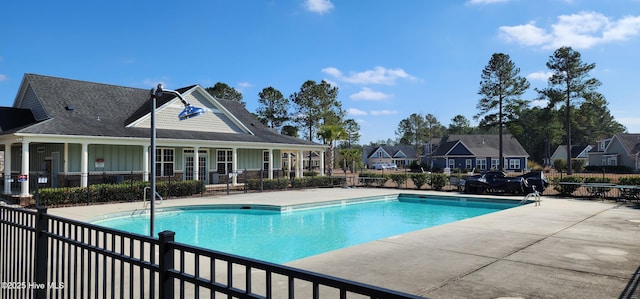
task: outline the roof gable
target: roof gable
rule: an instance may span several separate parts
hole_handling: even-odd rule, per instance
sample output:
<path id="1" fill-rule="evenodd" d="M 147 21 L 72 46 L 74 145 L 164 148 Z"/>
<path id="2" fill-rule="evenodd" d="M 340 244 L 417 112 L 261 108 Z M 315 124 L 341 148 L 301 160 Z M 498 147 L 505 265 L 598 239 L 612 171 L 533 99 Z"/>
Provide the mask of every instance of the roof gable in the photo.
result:
<path id="1" fill-rule="evenodd" d="M 159 129 L 172 129 L 193 131 L 212 132 L 239 134 L 252 134 L 251 130 L 249 129 L 220 103 L 201 87 L 196 85 L 190 87 L 185 90 L 179 91 L 185 100 L 195 107 L 204 108 L 206 113 L 193 120 L 179 120 L 177 116 L 184 109 L 184 105 L 179 98 L 169 94 L 170 96 L 163 95 L 162 100 L 156 111 L 156 127 Z M 150 116 L 151 106 L 149 102 L 149 106 L 145 109 L 139 109 L 138 113 L 143 110 L 146 114 L 132 122 L 127 127 L 150 128 Z M 197 125 L 193 124 L 197 121 Z"/>
<path id="2" fill-rule="evenodd" d="M 393 158 L 405 158 L 408 156 L 401 150 L 396 151 L 393 155 Z"/>
<path id="3" fill-rule="evenodd" d="M 379 146 L 365 146 L 363 150 L 363 156 L 367 158 L 404 158 L 413 159 L 417 158 L 416 152 L 412 146 L 402 145 L 390 146 L 384 145 Z"/>
<path id="4" fill-rule="evenodd" d="M 610 148 L 615 143 L 620 144 L 626 152 L 626 154 L 631 154 L 631 155 L 639 153 L 640 148 L 639 143 L 640 145 L 640 134 L 630 134 L 624 133 L 626 134 L 616 134 L 612 139 L 607 148 L 606 152 L 608 153 Z"/>
<path id="5" fill-rule="evenodd" d="M 461 142 L 456 142 L 450 150 L 449 149 L 448 155 L 456 155 L 460 156 L 469 155 L 474 155 L 470 150 L 464 143 L 460 141 Z"/>
<path id="6" fill-rule="evenodd" d="M 373 150 L 369 156 L 369 158 L 389 158 L 392 156 L 387 152 L 386 152 L 382 145 L 379 147 L 378 147 L 374 150 Z"/>

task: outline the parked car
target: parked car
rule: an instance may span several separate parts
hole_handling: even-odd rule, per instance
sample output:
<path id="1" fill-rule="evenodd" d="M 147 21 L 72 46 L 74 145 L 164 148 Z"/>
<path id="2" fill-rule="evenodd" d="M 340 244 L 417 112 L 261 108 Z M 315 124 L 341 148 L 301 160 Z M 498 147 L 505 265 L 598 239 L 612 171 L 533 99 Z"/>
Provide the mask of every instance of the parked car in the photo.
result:
<path id="1" fill-rule="evenodd" d="M 534 191 L 534 187 L 541 194 L 548 185 L 548 181 L 542 172 L 531 172 L 520 176 L 510 177 L 499 171 L 490 171 L 481 174 L 467 177 L 465 181 L 465 193 L 473 193 L 477 194 L 492 193 L 528 194 Z"/>
<path id="2" fill-rule="evenodd" d="M 525 190 L 526 194 L 534 192 L 534 187 L 537 192 L 541 193 L 549 186 L 549 182 L 542 171 L 533 171 L 522 175 L 521 177 L 525 178 L 528 186 Z"/>
<path id="3" fill-rule="evenodd" d="M 391 169 L 396 170 L 397 169 L 397 165 L 393 163 L 377 163 L 379 164 L 375 164 L 374 167 L 377 170 L 387 169 Z"/>

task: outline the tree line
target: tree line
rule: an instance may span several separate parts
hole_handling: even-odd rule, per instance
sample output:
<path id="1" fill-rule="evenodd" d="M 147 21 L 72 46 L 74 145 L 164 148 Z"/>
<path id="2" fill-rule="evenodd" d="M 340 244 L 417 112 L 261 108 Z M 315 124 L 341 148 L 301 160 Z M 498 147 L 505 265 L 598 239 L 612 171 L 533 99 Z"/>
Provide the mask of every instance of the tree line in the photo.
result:
<path id="1" fill-rule="evenodd" d="M 580 53 L 569 47 L 561 47 L 550 56 L 546 65 L 552 74 L 548 79 L 546 88 L 536 89 L 537 97 L 524 100 L 523 95 L 529 90 L 530 84 L 507 53 L 494 53 L 481 72 L 478 93 L 477 113 L 472 117 L 479 121 L 478 126 L 471 126 L 469 118 L 459 114 L 451 119 L 448 127 L 443 126 L 431 112 L 425 115 L 415 113 L 400 121 L 396 130 L 396 138 L 372 142 L 371 145 L 382 144 L 412 145 L 419 155 L 423 154 L 425 143 L 433 144 L 433 139 L 455 134 L 500 134 L 499 160 L 502 164 L 502 135 L 507 134 L 514 136 L 530 155 L 530 159 L 543 165 L 557 145 L 564 144 L 570 149 L 572 145 L 587 145 L 616 134 L 626 132 L 626 128 L 614 119 L 607 107 L 608 103 L 604 95 L 596 90 L 602 83 L 588 74 L 595 68 L 595 64 L 583 62 Z M 346 118 L 346 113 L 338 99 L 338 89 L 325 81 L 306 80 L 298 91 L 286 97 L 274 87 L 266 87 L 258 95 L 259 106 L 254 114 L 264 125 L 286 135 L 297 137 L 301 134 L 309 141 L 319 140 L 329 145 L 329 175 L 334 164 L 334 147 L 341 146 L 340 154 L 352 161 L 357 161 L 360 135 L 358 123 L 353 119 Z M 224 83 L 219 82 L 206 89 L 215 98 L 236 101 L 245 104 L 241 93 Z M 571 173 L 571 163 L 567 163 L 569 173 Z M 334 144 L 337 140 L 345 141 L 338 145 Z M 534 101 L 547 105 L 533 105 Z"/>
<path id="2" fill-rule="evenodd" d="M 331 176 L 335 162 L 335 147 L 338 140 L 344 141 L 348 144 L 354 144 L 358 143 L 360 136 L 359 132 L 360 128 L 356 120 L 346 118 L 346 111 L 342 108 L 342 104 L 338 99 L 338 88 L 323 80 L 319 82 L 308 80 L 301 85 L 299 91 L 293 93 L 287 98 L 280 91 L 273 87 L 266 87 L 258 95 L 259 106 L 254 114 L 258 120 L 266 126 L 282 134 L 299 138 L 299 133 L 303 133 L 306 139 L 310 141 L 319 140 L 325 144 L 329 145 L 327 173 Z M 240 102 L 245 105 L 242 94 L 232 87 L 219 81 L 213 87 L 205 88 L 214 98 Z"/>
<path id="3" fill-rule="evenodd" d="M 431 114 L 423 115 L 414 114 L 400 121 L 396 134 L 399 144 L 413 145 L 422 154 L 422 143 L 430 139 L 442 137 L 453 134 L 500 134 L 499 156 L 500 168 L 503 169 L 502 148 L 502 134 L 509 133 L 515 137 L 530 155 L 531 160 L 543 164 L 548 161 L 554 149 L 559 145 L 566 145 L 569 153 L 572 145 L 584 145 L 593 144 L 597 141 L 626 131 L 625 127 L 614 119 L 607 107 L 608 103 L 604 95 L 596 89 L 602 84 L 598 79 L 591 77 L 589 73 L 595 68 L 595 64 L 582 62 L 580 53 L 569 47 L 561 47 L 550 56 L 546 65 L 552 74 L 548 79 L 546 88 L 536 89 L 537 97 L 530 99 L 521 98 L 531 86 L 526 78 L 520 75 L 520 70 L 510 58 L 508 54 L 494 53 L 489 62 L 482 71 L 478 94 L 480 98 L 476 107 L 478 112 L 472 117 L 479 121 L 479 126 L 472 127 L 469 120 L 463 115 L 455 115 L 447 129 Z M 547 105 L 532 105 L 533 100 Z M 567 163 L 569 173 L 572 173 L 571 163 Z"/>

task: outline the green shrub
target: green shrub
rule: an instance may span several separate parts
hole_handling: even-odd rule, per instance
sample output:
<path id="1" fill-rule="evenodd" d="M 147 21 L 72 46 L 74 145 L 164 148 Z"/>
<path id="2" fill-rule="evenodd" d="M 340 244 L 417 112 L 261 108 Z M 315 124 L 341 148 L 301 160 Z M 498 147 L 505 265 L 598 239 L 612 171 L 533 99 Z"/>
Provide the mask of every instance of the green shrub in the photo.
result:
<path id="1" fill-rule="evenodd" d="M 431 174 L 431 185 L 434 190 L 440 191 L 448 183 L 448 179 L 447 175 L 443 174 Z"/>
<path id="2" fill-rule="evenodd" d="M 101 184 L 91 185 L 87 187 L 46 188 L 38 189 L 38 197 L 41 206 L 61 206 L 83 204 L 114 202 L 126 202 L 139 201 L 143 200 L 145 188 L 149 186 L 149 182 L 128 182 L 119 184 Z M 172 182 L 170 186 L 166 183 L 158 183 L 155 190 L 164 198 L 190 196 L 194 194 L 201 193 L 204 189 L 204 182 L 200 181 L 180 181 L 176 182 Z M 147 198 L 151 197 L 149 189 L 147 191 Z"/>
<path id="3" fill-rule="evenodd" d="M 570 195 L 574 192 L 580 187 L 579 183 L 582 183 L 583 179 L 581 177 L 577 176 L 567 176 L 560 178 L 556 178 L 553 180 L 554 188 L 557 191 L 562 195 Z M 560 184 L 561 182 L 564 183 L 575 183 L 573 184 Z"/>
<path id="4" fill-rule="evenodd" d="M 636 176 L 634 177 L 623 177 L 619 179 L 619 184 L 622 185 L 632 185 L 639 186 L 640 184 L 640 176 Z"/>
<path id="5" fill-rule="evenodd" d="M 556 171 L 561 172 L 566 171 L 567 169 L 567 160 L 565 159 L 555 159 L 553 162 L 553 167 Z"/>
<path id="6" fill-rule="evenodd" d="M 290 180 L 286 178 L 279 178 L 275 179 L 248 179 L 246 185 L 247 189 L 254 190 L 280 190 L 285 189 L 289 186 Z"/>
<path id="7" fill-rule="evenodd" d="M 413 182 L 414 186 L 415 184 L 416 189 L 420 189 L 428 182 L 429 178 L 429 174 L 425 173 L 414 173 L 416 174 L 411 174 L 411 176 L 410 177 Z"/>
<path id="8" fill-rule="evenodd" d="M 397 186 L 397 188 L 400 188 L 402 184 L 404 184 L 407 180 L 407 175 L 403 173 L 404 174 L 392 174 L 388 175 L 389 179 L 394 182 Z"/>
<path id="9" fill-rule="evenodd" d="M 362 178 L 378 178 L 381 180 L 366 180 L 363 182 L 366 187 L 368 187 L 372 185 L 375 186 L 384 186 L 389 178 L 389 176 L 385 174 L 366 172 L 362 172 L 359 177 Z"/>

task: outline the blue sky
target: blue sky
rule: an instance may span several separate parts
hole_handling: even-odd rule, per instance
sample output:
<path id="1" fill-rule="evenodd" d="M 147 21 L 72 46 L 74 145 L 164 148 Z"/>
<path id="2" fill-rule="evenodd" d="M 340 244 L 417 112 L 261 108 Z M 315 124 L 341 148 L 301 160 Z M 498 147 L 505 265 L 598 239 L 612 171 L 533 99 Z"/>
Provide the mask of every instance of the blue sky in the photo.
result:
<path id="1" fill-rule="evenodd" d="M 567 45 L 580 52 L 584 62 L 597 64 L 591 75 L 603 82 L 598 91 L 604 94 L 614 117 L 632 133 L 640 133 L 640 58 L 640 0 L 462 0 L 458 1 L 388 0 L 347 1 L 343 0 L 269 0 L 167 1 L 145 0 L 75 1 L 38 1 L 26 0 L 0 2 L 0 106 L 12 106 L 24 72 L 149 89 L 159 82 L 172 89 L 194 84 L 210 87 L 217 82 L 225 82 L 242 92 L 249 111 L 256 112 L 259 91 L 271 85 L 287 96 L 297 91 L 306 80 L 326 80 L 339 87 L 339 99 L 351 117 L 360 123 L 363 144 L 378 140 L 394 139 L 399 122 L 413 113 L 432 114 L 446 127 L 457 114 L 465 115 L 474 125 L 481 71 L 494 53 L 506 53 L 530 81 L 532 88 L 525 98 L 535 99 L 534 87 L 545 88 L 549 71 L 545 65 L 555 49 Z"/>

